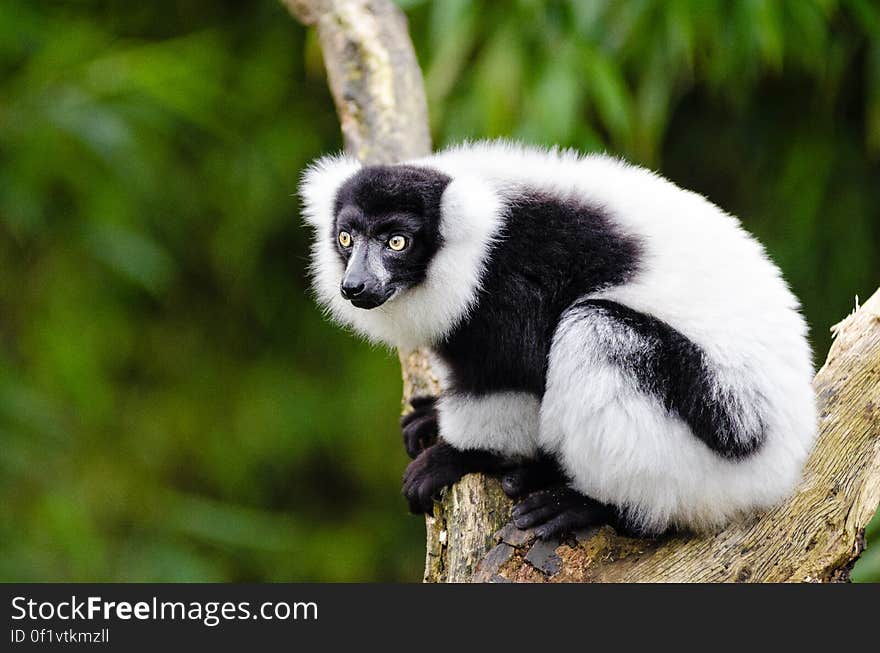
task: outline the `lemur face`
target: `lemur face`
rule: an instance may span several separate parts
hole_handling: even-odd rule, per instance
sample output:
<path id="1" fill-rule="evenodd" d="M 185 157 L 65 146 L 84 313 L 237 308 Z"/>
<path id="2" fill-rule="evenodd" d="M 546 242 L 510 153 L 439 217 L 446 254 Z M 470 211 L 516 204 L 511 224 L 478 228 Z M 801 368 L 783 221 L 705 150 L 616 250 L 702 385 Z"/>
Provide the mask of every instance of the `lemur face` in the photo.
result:
<path id="1" fill-rule="evenodd" d="M 330 235 L 346 268 L 339 288 L 342 296 L 357 308 L 374 309 L 425 280 L 429 265 L 442 243 L 439 229 L 441 197 L 450 179 L 437 171 L 411 166 L 373 166 L 362 168 L 341 187 L 336 197 L 334 226 Z"/>

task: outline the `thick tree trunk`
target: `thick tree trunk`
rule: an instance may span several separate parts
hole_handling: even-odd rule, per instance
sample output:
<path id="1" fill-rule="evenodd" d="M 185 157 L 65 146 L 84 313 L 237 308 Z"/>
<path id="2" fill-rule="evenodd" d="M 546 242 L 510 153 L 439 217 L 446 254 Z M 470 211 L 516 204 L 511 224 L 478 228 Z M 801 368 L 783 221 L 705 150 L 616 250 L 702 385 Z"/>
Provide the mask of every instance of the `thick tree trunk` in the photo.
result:
<path id="1" fill-rule="evenodd" d="M 880 290 L 863 307 L 838 325 L 828 360 L 813 381 L 821 409 L 820 435 L 798 492 L 789 501 L 765 515 L 710 536 L 681 536 L 656 540 L 623 538 L 608 527 L 586 531 L 565 542 L 544 543 L 508 524 L 511 505 L 495 480 L 471 474 L 449 490 L 428 521 L 425 578 L 427 582 L 572 581 L 698 582 L 703 581 L 844 581 L 864 546 L 863 532 L 880 499 Z M 426 105 L 420 73 L 402 14 L 389 0 L 282 0 L 294 15 L 307 25 L 316 25 L 347 149 L 367 163 L 385 163 L 425 155 L 430 151 Z M 425 351 L 401 352 L 405 407 L 413 396 L 441 391 Z"/>

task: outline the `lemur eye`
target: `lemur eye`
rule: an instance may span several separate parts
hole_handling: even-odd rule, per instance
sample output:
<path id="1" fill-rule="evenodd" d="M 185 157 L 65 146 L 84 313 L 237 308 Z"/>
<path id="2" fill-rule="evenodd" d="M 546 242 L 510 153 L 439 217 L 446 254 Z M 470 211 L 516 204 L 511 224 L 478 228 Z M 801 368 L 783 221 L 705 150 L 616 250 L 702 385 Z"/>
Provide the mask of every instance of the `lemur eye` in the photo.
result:
<path id="1" fill-rule="evenodd" d="M 352 238 L 350 233 L 345 231 L 341 231 L 338 236 L 338 238 L 340 245 L 346 248 L 350 247 L 352 242 Z"/>
<path id="2" fill-rule="evenodd" d="M 404 249 L 407 245 L 407 241 L 405 237 L 399 235 L 395 235 L 390 238 L 388 242 L 388 246 L 395 251 L 400 251 Z"/>

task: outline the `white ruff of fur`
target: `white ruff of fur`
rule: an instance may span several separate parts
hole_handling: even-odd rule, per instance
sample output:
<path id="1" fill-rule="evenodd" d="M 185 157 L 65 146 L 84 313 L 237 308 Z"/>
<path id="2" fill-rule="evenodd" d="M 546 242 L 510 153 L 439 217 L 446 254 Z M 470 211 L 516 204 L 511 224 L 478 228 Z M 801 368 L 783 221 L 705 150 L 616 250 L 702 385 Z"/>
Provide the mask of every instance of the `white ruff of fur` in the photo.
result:
<path id="1" fill-rule="evenodd" d="M 498 234 L 502 223 L 503 206 L 497 194 L 486 184 L 472 177 L 453 178 L 442 195 L 440 231 L 444 244 L 431 262 L 424 283 L 390 299 L 379 308 L 368 310 L 356 308 L 342 298 L 339 289 L 345 268 L 337 252 L 332 227 L 334 223 L 333 204 L 337 189 L 361 167 L 355 160 L 340 155 L 321 158 L 305 174 L 302 187 L 305 220 L 316 230 L 311 263 L 313 281 L 318 299 L 336 321 L 350 327 L 370 340 L 405 349 L 432 345 L 441 339 L 464 317 L 475 302 L 489 247 Z"/>
<path id="2" fill-rule="evenodd" d="M 526 187 L 602 209 L 619 230 L 638 239 L 643 249 L 639 274 L 631 281 L 590 296 L 609 300 L 662 320 L 702 348 L 720 396 L 733 395 L 742 408 L 743 425 L 764 425 L 765 441 L 757 452 L 740 460 L 727 460 L 712 451 L 654 397 L 643 393 L 629 374 L 612 364 L 608 351 L 638 344 L 600 319 L 562 321 L 552 342 L 545 395 L 540 402 L 538 427 L 532 426 L 534 404 L 508 392 L 457 404 L 453 398 L 440 404 L 441 431 L 457 448 L 487 447 L 515 455 L 525 454 L 532 440 L 557 455 L 580 491 L 623 508 L 649 531 L 677 525 L 700 529 L 714 529 L 741 515 L 773 506 L 794 489 L 816 434 L 816 415 L 810 351 L 798 302 L 763 249 L 733 218 L 705 199 L 646 170 L 603 155 L 538 150 L 499 142 L 466 144 L 411 163 L 442 171 L 454 179 L 443 198 L 443 230 L 446 241 L 422 286 L 394 299 L 381 309 L 361 312 L 342 300 L 338 290 L 343 270 L 330 231 L 333 198 L 341 182 L 357 169 L 357 164 L 345 158 L 324 158 L 307 173 L 303 188 L 308 222 L 317 229 L 312 266 L 317 294 L 334 317 L 372 339 L 403 347 L 434 343 L 453 328 L 474 303 L 490 242 L 504 232 L 504 198 Z M 538 429 L 531 441 L 519 424 Z M 465 426 L 497 424 L 478 433 Z M 508 441 L 500 436 L 510 428 Z"/>
<path id="3" fill-rule="evenodd" d="M 477 397 L 452 394 L 443 396 L 438 404 L 440 436 L 447 442 L 459 449 L 482 449 L 505 454 L 512 457 L 533 458 L 537 453 L 536 437 L 539 429 L 540 402 L 533 394 L 517 392 L 501 392 L 485 396 Z"/>

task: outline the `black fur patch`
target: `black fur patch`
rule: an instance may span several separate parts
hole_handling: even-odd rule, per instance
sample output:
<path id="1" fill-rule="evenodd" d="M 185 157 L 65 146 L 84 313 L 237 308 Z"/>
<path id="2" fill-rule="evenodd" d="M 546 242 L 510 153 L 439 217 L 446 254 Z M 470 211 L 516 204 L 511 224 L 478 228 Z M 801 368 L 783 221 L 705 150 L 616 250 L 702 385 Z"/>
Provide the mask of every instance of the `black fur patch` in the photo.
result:
<path id="1" fill-rule="evenodd" d="M 617 303 L 605 300 L 585 300 L 573 305 L 572 311 L 598 312 L 628 330 L 642 340 L 645 346 L 640 348 L 637 356 L 622 352 L 609 351 L 608 355 L 614 362 L 634 375 L 642 389 L 660 399 L 668 411 L 678 416 L 688 424 L 694 434 L 714 451 L 726 457 L 734 459 L 745 457 L 757 450 L 764 440 L 763 425 L 754 432 L 743 432 L 737 423 L 736 414 L 743 409 L 734 394 L 718 392 L 713 382 L 712 371 L 701 348 L 666 323 Z"/>
<path id="2" fill-rule="evenodd" d="M 509 206 L 502 237 L 491 250 L 478 302 L 469 315 L 436 349 L 452 371 L 452 391 L 477 395 L 501 391 L 526 391 L 541 397 L 544 392 L 550 345 L 562 312 L 580 297 L 603 287 L 621 284 L 633 276 L 638 268 L 639 247 L 634 238 L 622 234 L 600 209 L 572 200 L 562 200 L 544 192 L 531 191 L 520 194 Z"/>
<path id="3" fill-rule="evenodd" d="M 442 244 L 439 228 L 441 197 L 451 178 L 434 170 L 414 166 L 398 165 L 379 165 L 363 167 L 340 187 L 335 200 L 335 222 L 329 237 L 333 239 L 343 263 L 348 260 L 351 250 L 340 245 L 338 241 L 338 233 L 343 230 L 382 245 L 382 260 L 393 284 L 406 289 L 424 280 L 428 265 Z M 392 235 L 401 235 L 407 238 L 408 246 L 403 251 L 395 252 L 384 246 Z"/>
<path id="4" fill-rule="evenodd" d="M 507 471 L 501 478 L 501 487 L 508 497 L 515 499 L 552 485 L 565 484 L 570 480 L 564 472 L 555 455 L 548 454 L 540 450 L 535 460 L 524 461 Z"/>

